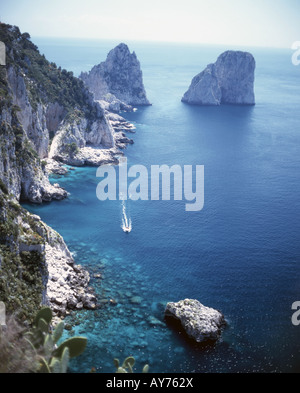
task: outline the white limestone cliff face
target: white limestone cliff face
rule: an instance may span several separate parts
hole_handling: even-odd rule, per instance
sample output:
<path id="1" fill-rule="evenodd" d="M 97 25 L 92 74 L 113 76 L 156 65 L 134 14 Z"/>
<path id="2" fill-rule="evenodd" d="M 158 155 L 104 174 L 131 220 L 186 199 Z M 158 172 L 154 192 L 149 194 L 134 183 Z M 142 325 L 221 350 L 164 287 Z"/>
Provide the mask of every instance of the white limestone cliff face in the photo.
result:
<path id="1" fill-rule="evenodd" d="M 192 82 L 188 90 L 182 98 L 182 102 L 194 105 L 219 105 L 223 104 L 246 105 L 255 105 L 254 83 L 255 77 L 255 69 L 256 65 L 254 57 L 249 52 L 233 51 L 227 51 L 220 55 L 215 63 L 207 66 L 205 70 L 193 78 Z"/>
<path id="2" fill-rule="evenodd" d="M 25 76 L 18 74 L 14 68 L 11 66 L 8 70 L 8 82 L 12 93 L 13 103 L 21 109 L 17 112 L 17 116 L 28 138 L 31 142 L 38 155 L 42 159 L 50 158 L 66 164 L 75 165 L 100 165 L 103 163 L 116 162 L 115 156 L 118 152 L 114 137 L 115 133 L 100 103 L 95 101 L 92 105 L 96 108 L 96 119 L 90 120 L 83 116 L 79 116 L 73 120 L 66 119 L 66 112 L 64 108 L 57 103 L 50 103 L 44 104 L 38 103 L 36 108 L 32 107 L 25 81 Z M 32 194 L 31 199 L 40 200 L 40 196 L 37 190 L 31 189 L 26 181 L 26 191 L 24 196 Z M 44 188 L 49 188 L 45 191 L 43 200 L 50 200 L 49 193 L 51 188 L 55 196 L 58 190 L 44 184 Z M 103 154 L 99 155 L 99 149 L 103 149 Z"/>
<path id="3" fill-rule="evenodd" d="M 12 94 L 13 104 L 19 107 L 17 114 L 18 119 L 22 125 L 27 136 L 33 144 L 34 147 L 38 155 L 41 159 L 48 157 L 49 148 L 51 136 L 55 135 L 55 134 L 66 116 L 66 111 L 62 106 L 57 103 L 53 103 L 49 102 L 46 104 L 37 103 L 36 108 L 33 108 L 30 102 L 28 91 L 25 81 L 25 76 L 17 72 L 13 66 L 9 67 L 7 72 L 8 82 Z"/>
<path id="4" fill-rule="evenodd" d="M 143 78 L 141 68 L 135 52 L 130 53 L 128 46 L 122 43 L 109 52 L 106 61 L 97 65 L 88 73 L 83 73 L 79 76 L 84 82 L 88 88 L 93 94 L 95 99 L 109 102 L 110 106 L 108 110 L 118 112 L 121 108 L 126 110 L 126 106 L 151 105 L 147 98 L 143 82 Z"/>
<path id="5" fill-rule="evenodd" d="M 95 102 L 99 113 L 96 120 L 91 122 L 84 118 L 75 119 L 72 123 L 63 123 L 57 132 L 52 142 L 48 158 L 71 165 L 78 166 L 88 165 L 97 166 L 106 163 L 116 163 L 115 155 L 120 153 L 116 145 L 114 136 L 115 132 L 99 103 Z"/>
<path id="6" fill-rule="evenodd" d="M 52 185 L 49 180 L 46 174 L 38 169 L 34 170 L 35 169 L 27 167 L 23 168 L 21 179 L 21 192 L 20 199 L 23 200 L 28 201 L 39 204 L 43 202 L 49 202 L 53 200 L 61 200 L 67 198 L 67 191 L 60 187 L 59 184 Z"/>
<path id="7" fill-rule="evenodd" d="M 17 136 L 14 126 L 15 119 L 10 110 L 5 109 L 0 113 L 1 133 L 0 168 L 1 179 L 6 186 L 9 192 L 18 200 L 27 200 L 34 203 L 41 203 L 44 201 L 50 201 L 54 199 L 59 200 L 63 199 L 67 196 L 67 192 L 58 186 L 53 186 L 50 182 L 41 165 L 39 159 L 35 156 L 34 147 L 26 136 L 22 134 L 22 129 Z"/>
<path id="8" fill-rule="evenodd" d="M 123 155 L 122 149 L 126 148 L 128 144 L 133 144 L 132 140 L 126 136 L 125 132 L 133 133 L 134 126 L 129 123 L 122 117 L 105 109 L 106 107 L 101 100 L 93 102 L 97 107 L 98 113 L 97 120 L 91 122 L 84 118 L 77 118 L 71 123 L 63 123 L 57 131 L 50 148 L 49 154 L 48 167 L 53 166 L 52 162 L 54 161 L 75 166 L 98 166 L 111 163 L 117 164 L 119 156 Z"/>
<path id="9" fill-rule="evenodd" d="M 21 111 L 18 111 L 17 116 L 25 131 L 28 137 L 32 142 L 40 158 L 46 157 L 48 153 L 49 135 L 47 127 L 46 112 L 47 108 L 43 104 L 38 104 L 36 109 L 33 109 L 30 103 L 26 86 L 24 76 L 20 75 L 12 65 L 7 71 L 8 81 L 12 94 L 13 104 L 19 107 Z"/>
<path id="10" fill-rule="evenodd" d="M 51 228 L 41 221 L 38 216 L 33 216 L 42 230 L 45 241 L 45 261 L 47 269 L 45 296 L 45 303 L 50 303 L 52 310 L 60 316 L 65 316 L 68 311 L 74 309 L 96 309 L 97 305 L 97 300 L 92 291 L 88 288 L 90 280 L 89 273 L 79 265 L 76 265 L 72 255 L 61 236 Z"/>

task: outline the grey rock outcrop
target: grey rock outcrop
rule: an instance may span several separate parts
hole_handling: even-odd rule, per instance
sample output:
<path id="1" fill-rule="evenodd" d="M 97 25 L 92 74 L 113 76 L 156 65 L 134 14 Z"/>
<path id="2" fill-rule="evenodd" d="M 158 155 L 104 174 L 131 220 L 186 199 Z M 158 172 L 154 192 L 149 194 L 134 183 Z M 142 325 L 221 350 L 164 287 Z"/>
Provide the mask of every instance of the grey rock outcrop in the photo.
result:
<path id="1" fill-rule="evenodd" d="M 46 107 L 39 102 L 35 111 L 32 107 L 28 95 L 27 87 L 26 86 L 24 76 L 17 72 L 17 70 L 12 66 L 8 68 L 7 75 L 8 81 L 12 94 L 13 104 L 19 107 L 17 114 L 18 119 L 22 125 L 27 136 L 31 141 L 33 143 L 34 147 L 40 158 L 47 158 L 49 141 L 49 133 L 47 128 L 46 111 Z"/>
<path id="2" fill-rule="evenodd" d="M 255 105 L 254 83 L 255 77 L 255 70 L 256 64 L 253 55 L 247 52 L 237 51 L 227 51 L 220 55 L 215 64 L 209 64 L 204 71 L 194 77 L 188 90 L 182 98 L 182 102 L 194 105 L 219 105 L 224 104 L 247 105 Z"/>
<path id="3" fill-rule="evenodd" d="M 206 307 L 196 300 L 187 299 L 177 302 L 179 303 L 168 303 L 165 310 L 165 316 L 179 320 L 183 328 L 188 335 L 197 342 L 200 343 L 208 341 L 214 341 L 218 340 L 221 334 L 221 330 L 225 323 L 224 315 L 218 311 L 214 309 Z"/>
<path id="4" fill-rule="evenodd" d="M 114 155 L 118 153 L 117 149 L 115 145 L 114 131 L 110 123 L 107 119 L 99 103 L 95 102 L 94 104 L 97 108 L 98 114 L 97 118 L 93 121 L 89 121 L 85 118 L 80 117 L 76 118 L 71 122 L 61 124 L 54 137 L 49 152 L 49 158 L 68 164 L 77 166 L 90 165 L 100 165 L 105 162 L 108 160 L 102 160 L 100 156 L 98 160 L 90 160 L 91 154 L 97 157 L 100 149 L 105 157 L 111 156 L 111 162 L 115 161 Z"/>
<path id="5" fill-rule="evenodd" d="M 43 304 L 49 304 L 57 315 L 64 316 L 71 308 L 96 308 L 96 298 L 89 288 L 89 274 L 84 268 L 75 265 L 73 258 L 61 236 L 42 222 L 40 218 L 29 213 L 19 205 L 20 201 L 40 202 L 66 198 L 68 193 L 57 184 L 52 185 L 49 180 L 46 159 L 52 139 L 61 129 L 71 127 L 79 118 L 83 125 L 81 130 L 84 143 L 105 143 L 113 139 L 112 130 L 105 118 L 103 109 L 94 102 L 92 96 L 80 81 L 65 70 L 60 70 L 40 55 L 36 46 L 29 41 L 28 34 L 22 35 L 17 27 L 0 23 L 0 41 L 6 40 L 7 67 L 0 68 L 1 95 L 0 100 L 0 283 L 0 297 L 5 303 L 9 312 L 17 312 L 23 320 L 31 321 L 38 308 Z M 59 81 L 63 84 L 62 95 L 56 85 Z"/>
<path id="6" fill-rule="evenodd" d="M 81 265 L 76 265 L 72 255 L 62 237 L 42 221 L 39 216 L 31 214 L 19 205 L 12 195 L 7 193 L 0 182 L 0 238 L 2 246 L 0 252 L 0 297 L 6 304 L 7 308 L 10 312 L 25 308 L 25 314 L 27 318 L 31 317 L 41 305 L 50 305 L 56 316 L 63 317 L 71 310 L 75 308 L 95 309 L 97 305 L 93 290 L 89 287 L 90 275 Z M 2 245 L 7 243 L 7 248 Z"/>
<path id="7" fill-rule="evenodd" d="M 100 101 L 95 101 L 92 95 L 82 81 L 75 77 L 72 73 L 57 67 L 54 63 L 50 63 L 38 53 L 38 48 L 19 32 L 19 28 L 0 24 L 0 34 L 8 34 L 11 38 L 11 42 L 7 47 L 9 62 L 9 66 L 3 70 L 3 75 L 11 101 L 9 105 L 14 109 L 19 125 L 23 129 L 24 139 L 28 138 L 28 147 L 37 153 L 38 158 L 43 161 L 49 158 L 53 158 L 64 163 L 74 165 L 101 165 L 102 161 L 98 153 L 99 149 L 106 150 L 104 154 L 105 158 L 104 163 L 116 161 L 115 156 L 120 153 L 117 148 L 125 145 L 119 142 L 119 135 L 115 133 L 110 121 L 106 118 L 107 110 L 119 110 L 121 102 L 112 95 L 106 103 L 108 108 L 104 108 Z M 27 194 L 23 192 L 23 196 L 26 200 Z M 56 196 L 58 190 L 53 190 Z M 92 148 L 96 149 L 93 155 Z M 9 117 L 7 122 L 11 124 Z M 49 200 L 48 196 L 43 200 Z"/>
<path id="8" fill-rule="evenodd" d="M 116 147 L 113 128 L 107 118 L 104 110 L 98 101 L 94 101 L 90 96 L 90 105 L 94 107 L 95 118 L 91 120 L 81 115 L 73 115 L 73 120 L 69 118 L 66 119 L 66 111 L 62 106 L 57 103 L 38 103 L 34 109 L 30 102 L 28 91 L 25 81 L 25 75 L 16 72 L 15 67 L 8 67 L 8 83 L 12 93 L 13 103 L 20 109 L 17 113 L 17 117 L 33 147 L 41 159 L 50 158 L 67 164 L 80 166 L 85 165 L 99 165 L 110 162 L 116 162 L 114 156 L 118 154 Z M 100 148 L 104 150 L 103 155 L 106 159 L 102 160 L 102 156 L 99 156 L 98 151 Z M 87 145 L 90 148 L 82 151 Z M 95 148 L 94 154 L 91 150 Z M 43 200 L 49 200 L 48 197 Z M 110 155 L 110 159 L 106 158 Z"/>
<path id="9" fill-rule="evenodd" d="M 96 309 L 97 305 L 97 300 L 93 293 L 89 288 L 90 276 L 88 272 L 80 265 L 76 265 L 72 256 L 62 237 L 52 229 L 45 224 L 36 216 L 39 226 L 43 232 L 43 236 L 46 240 L 45 245 L 45 259 L 47 271 L 45 294 L 45 303 L 49 303 L 53 311 L 60 316 L 65 316 L 71 309 Z"/>
<path id="10" fill-rule="evenodd" d="M 80 77 L 94 96 L 95 100 L 103 100 L 110 103 L 109 110 L 117 113 L 121 108 L 126 110 L 126 106 L 151 105 L 147 98 L 144 86 L 141 68 L 135 52 L 131 54 L 127 45 L 122 43 L 109 52 L 106 61 L 94 66 L 89 73 L 81 73 Z"/>
<path id="11" fill-rule="evenodd" d="M 16 115 L 12 114 L 10 110 L 3 109 L 0 113 L 1 132 L 0 167 L 0 178 L 7 188 L 14 196 L 18 200 L 27 200 L 34 203 L 41 203 L 44 201 L 50 201 L 53 199 L 60 200 L 67 197 L 67 192 L 63 189 L 50 183 L 48 177 L 43 170 L 39 159 L 36 155 L 33 145 L 20 128 L 17 136 L 15 131 Z"/>

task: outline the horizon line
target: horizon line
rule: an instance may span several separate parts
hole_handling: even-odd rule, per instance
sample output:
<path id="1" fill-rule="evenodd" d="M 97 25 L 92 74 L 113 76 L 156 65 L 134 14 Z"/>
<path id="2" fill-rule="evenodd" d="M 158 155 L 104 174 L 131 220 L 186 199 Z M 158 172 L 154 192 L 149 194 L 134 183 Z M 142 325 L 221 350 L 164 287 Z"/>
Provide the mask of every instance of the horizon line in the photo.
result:
<path id="1" fill-rule="evenodd" d="M 69 40 L 94 41 L 116 41 L 122 43 L 131 42 L 135 42 L 151 44 L 163 44 L 186 45 L 195 45 L 212 46 L 216 47 L 220 46 L 225 47 L 253 48 L 264 49 L 282 49 L 291 50 L 291 47 L 283 46 L 272 46 L 253 44 L 244 45 L 240 44 L 228 43 L 215 43 L 195 41 L 177 41 L 159 40 L 141 39 L 135 38 L 137 39 L 129 38 L 125 39 L 117 38 L 107 38 L 93 37 L 59 36 L 46 36 L 34 35 L 30 34 L 31 40 L 38 39 L 46 39 Z"/>
<path id="2" fill-rule="evenodd" d="M 279 46 L 263 44 L 246 44 L 244 45 L 240 43 L 222 43 L 195 41 L 189 41 L 185 40 L 181 41 L 167 40 L 163 40 L 131 38 L 126 38 L 126 40 L 118 38 L 111 38 L 89 37 L 67 36 L 52 36 L 36 35 L 29 32 L 31 39 L 51 39 L 70 40 L 103 41 L 136 42 L 145 43 L 168 44 L 194 45 L 213 46 L 231 47 L 246 48 L 271 49 L 291 49 L 292 42 L 289 46 Z M 0 23 L 7 24 L 18 27 L 21 30 L 19 26 L 0 20 Z"/>

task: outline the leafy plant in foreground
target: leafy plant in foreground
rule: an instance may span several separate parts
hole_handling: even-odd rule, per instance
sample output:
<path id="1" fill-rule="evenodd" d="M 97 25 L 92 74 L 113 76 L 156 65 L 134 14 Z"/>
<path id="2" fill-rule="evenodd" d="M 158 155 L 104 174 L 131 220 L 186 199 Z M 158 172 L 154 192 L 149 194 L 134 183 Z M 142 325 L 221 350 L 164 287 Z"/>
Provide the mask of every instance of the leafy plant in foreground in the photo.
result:
<path id="1" fill-rule="evenodd" d="M 135 363 L 135 359 L 132 357 L 127 357 L 124 361 L 121 367 L 118 359 L 114 359 L 114 364 L 117 370 L 116 373 L 133 373 L 133 368 Z M 148 373 L 149 369 L 149 365 L 145 365 L 142 371 L 142 373 Z"/>
<path id="2" fill-rule="evenodd" d="M 64 322 L 60 322 L 52 332 L 51 331 L 52 312 L 50 308 L 46 307 L 38 312 L 34 321 L 34 328 L 29 332 L 26 335 L 31 343 L 38 353 L 38 359 L 39 363 L 37 372 L 42 373 L 66 373 L 68 368 L 69 359 L 79 356 L 86 349 L 87 339 L 83 337 L 74 337 L 66 340 L 59 345 L 57 344 L 62 336 L 64 328 Z"/>

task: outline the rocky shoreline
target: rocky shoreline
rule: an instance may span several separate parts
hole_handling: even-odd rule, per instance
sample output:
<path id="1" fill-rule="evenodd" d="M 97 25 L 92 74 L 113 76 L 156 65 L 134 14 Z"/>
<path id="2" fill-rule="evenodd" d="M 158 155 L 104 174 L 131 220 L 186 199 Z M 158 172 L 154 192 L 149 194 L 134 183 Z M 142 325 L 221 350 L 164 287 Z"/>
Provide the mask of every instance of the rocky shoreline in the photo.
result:
<path id="1" fill-rule="evenodd" d="M 95 310 L 97 307 L 97 301 L 93 289 L 89 287 L 90 277 L 86 269 L 79 265 L 76 265 L 74 260 L 66 247 L 58 247 L 57 244 L 52 244 L 47 243 L 45 249 L 45 255 L 48 273 L 48 279 L 46 291 L 46 296 L 50 304 L 52 309 L 58 316 L 63 317 L 71 310 L 88 309 Z"/>
<path id="2" fill-rule="evenodd" d="M 91 278 L 87 270 L 80 265 L 76 265 L 74 258 L 68 249 L 63 239 L 51 229 L 47 226 L 47 236 L 48 242 L 45 247 L 45 256 L 47 267 L 49 274 L 47 282 L 46 298 L 54 313 L 57 317 L 62 318 L 70 314 L 73 310 L 95 310 L 107 303 L 114 305 L 115 300 L 111 299 L 104 302 L 102 298 L 99 302 L 93 288 L 89 286 Z M 126 137 L 125 132 L 134 133 L 135 127 L 124 118 L 118 114 L 106 111 L 104 112 L 114 131 L 113 135 L 116 147 L 112 149 L 99 148 L 86 146 L 81 149 L 73 160 L 69 158 L 65 162 L 50 158 L 45 158 L 45 171 L 48 176 L 52 174 L 63 176 L 74 168 L 67 168 L 65 164 L 73 166 L 98 166 L 106 164 L 119 164 L 118 157 L 124 154 L 118 149 L 125 149 L 128 144 L 133 144 L 132 140 Z M 41 222 L 40 216 L 32 216 L 37 222 Z M 52 187 L 59 189 L 59 185 L 55 183 Z M 94 278 L 101 278 L 100 274 Z"/>
<path id="3" fill-rule="evenodd" d="M 84 166 L 95 166 L 95 167 L 107 164 L 119 164 L 119 157 L 124 155 L 123 150 L 129 145 L 134 144 L 134 141 L 126 135 L 126 133 L 135 134 L 135 126 L 117 113 L 110 112 L 105 109 L 104 115 L 108 124 L 111 128 L 111 133 L 113 141 L 111 149 L 100 145 L 99 146 L 95 146 L 87 144 L 82 147 L 77 149 L 76 153 L 71 155 L 62 151 L 58 154 L 52 152 L 48 157 L 44 159 L 47 175 L 53 174 L 62 175 L 66 174 L 68 170 L 64 165 L 79 167 Z"/>
<path id="4" fill-rule="evenodd" d="M 91 278 L 87 270 L 80 265 L 76 265 L 72 255 L 61 237 L 48 227 L 47 231 L 48 233 L 47 237 L 49 241 L 45 247 L 45 257 L 49 274 L 47 282 L 46 298 L 56 317 L 63 318 L 70 314 L 74 310 L 95 310 L 107 304 L 113 305 L 117 302 L 113 299 L 98 299 L 93 288 L 89 286 Z M 98 166 L 106 164 L 119 164 L 118 157 L 124 154 L 118 149 L 125 149 L 128 144 L 133 144 L 132 140 L 126 137 L 125 132 L 131 133 L 135 133 L 135 127 L 124 118 L 118 114 L 105 111 L 105 115 L 110 123 L 114 130 L 113 135 L 116 147 L 112 149 L 89 147 L 82 147 L 74 159 L 68 158 L 65 163 L 52 158 L 45 158 L 45 170 L 47 175 L 55 174 L 62 176 L 66 175 L 71 169 L 66 167 L 65 164 L 73 166 Z M 101 274 L 95 274 L 93 278 L 99 279 L 103 278 Z M 36 221 L 41 222 L 41 219 L 37 216 L 33 216 Z M 58 183 L 52 186 L 58 188 Z M 134 305 L 135 300 L 133 297 L 132 301 Z"/>
<path id="5" fill-rule="evenodd" d="M 16 268 L 15 287 L 22 291 L 21 298 L 32 297 L 29 301 L 31 310 L 26 317 L 30 317 L 33 309 L 43 304 L 49 304 L 57 317 L 64 318 L 73 310 L 95 310 L 107 304 L 117 308 L 121 300 L 114 297 L 97 298 L 95 291 L 90 286 L 91 278 L 87 269 L 77 264 L 61 236 L 41 221 L 40 217 L 28 213 L 19 205 L 20 201 L 35 203 L 49 202 L 54 199 L 62 200 L 69 194 L 57 184 L 50 184 L 49 174 L 66 175 L 70 169 L 65 166 L 98 166 L 106 164 L 118 164 L 125 148 L 134 142 L 127 134 L 135 134 L 135 127 L 119 113 L 135 110 L 134 106 L 151 105 L 146 96 L 140 65 L 135 53 L 130 53 L 126 44 L 120 44 L 108 54 L 106 61 L 93 68 L 89 74 L 81 74 L 81 79 L 49 62 L 39 53 L 37 47 L 15 26 L 0 24 L 0 37 L 10 37 L 10 42 L 7 47 L 8 65 L 3 71 L 3 90 L 8 98 L 0 104 L 1 138 L 0 167 L 1 236 L 4 247 L 0 250 L 0 269 L 5 265 L 6 275 Z M 143 302 L 139 294 L 127 291 L 123 294 L 119 291 L 119 297 L 129 302 L 131 308 L 139 309 Z M 15 301 L 8 288 L 2 283 L 2 295 L 4 300 L 8 300 L 8 306 L 15 307 Z M 164 322 L 148 314 L 147 321 L 150 326 L 164 326 Z M 101 279 L 103 273 L 99 272 L 92 279 Z M 12 254 L 7 248 L 14 251 L 12 264 Z"/>
<path id="6" fill-rule="evenodd" d="M 31 41 L 29 34 L 22 34 L 16 26 L 0 24 L 0 40 L 7 39 L 7 67 L 1 69 L 1 87 L 3 94 L 0 104 L 1 143 L 0 156 L 0 176 L 1 228 L 0 268 L 8 274 L 15 268 L 14 283 L 15 293 L 25 300 L 24 305 L 12 296 L 6 284 L 1 282 L 0 293 L 11 309 L 17 306 L 26 308 L 26 296 L 34 298 L 27 300 L 33 310 L 43 304 L 49 304 L 57 317 L 63 318 L 73 310 L 96 310 L 102 303 L 118 307 L 118 300 L 114 298 L 102 298 L 98 303 L 96 294 L 90 286 L 90 275 L 86 269 L 77 264 L 61 236 L 41 221 L 40 217 L 26 213 L 18 202 L 24 201 L 38 204 L 66 198 L 69 194 L 57 184 L 50 184 L 49 174 L 65 175 L 69 169 L 64 166 L 98 166 L 106 164 L 118 164 L 125 148 L 135 142 L 126 135 L 135 133 L 135 127 L 120 115 L 121 111 L 133 111 L 137 105 L 147 106 L 151 105 L 147 98 L 139 62 L 135 53 L 130 53 L 126 44 L 121 44 L 109 52 L 106 61 L 93 68 L 90 73 L 84 73 L 78 78 L 45 59 Z M 137 311 L 144 300 L 137 293 L 120 294 L 119 290 L 119 296 Z M 147 321 L 150 326 L 164 326 L 163 322 L 148 314 Z M 102 278 L 101 273 L 97 273 L 94 279 Z"/>
<path id="7" fill-rule="evenodd" d="M 20 253 L 34 253 L 39 255 L 41 262 L 45 267 L 42 279 L 43 285 L 43 304 L 49 305 L 56 317 L 63 318 L 72 310 L 89 309 L 94 310 L 98 307 L 97 300 L 94 294 L 94 290 L 89 286 L 90 278 L 88 271 L 81 266 L 76 264 L 74 259 L 63 239 L 59 234 L 42 221 L 40 217 L 29 213 L 24 210 L 19 220 L 19 225 L 28 231 L 35 230 L 36 236 L 40 236 L 40 240 L 37 244 L 33 245 L 31 241 L 32 235 L 22 236 L 18 243 Z"/>

